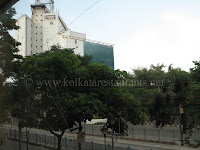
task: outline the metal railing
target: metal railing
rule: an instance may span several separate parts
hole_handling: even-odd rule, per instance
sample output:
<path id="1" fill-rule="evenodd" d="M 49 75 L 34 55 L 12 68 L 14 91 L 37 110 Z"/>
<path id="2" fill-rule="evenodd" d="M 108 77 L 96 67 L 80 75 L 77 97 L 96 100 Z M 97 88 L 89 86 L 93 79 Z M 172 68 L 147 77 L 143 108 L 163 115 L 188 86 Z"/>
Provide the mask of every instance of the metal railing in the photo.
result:
<path id="1" fill-rule="evenodd" d="M 25 144 L 27 141 L 27 135 L 28 137 L 28 142 L 29 146 L 31 144 L 35 145 L 52 149 L 52 148 L 56 148 L 58 143 L 57 142 L 57 137 L 53 136 L 53 135 L 37 133 L 27 133 L 22 131 L 22 140 Z M 62 139 L 61 144 L 62 149 L 65 150 L 78 150 L 78 145 L 77 140 L 73 139 L 70 139 L 64 136 Z M 105 145 L 96 143 L 93 141 L 89 142 L 83 142 L 81 148 L 82 146 L 82 150 L 103 150 L 105 149 Z M 14 140 L 18 141 L 19 139 L 19 131 L 15 129 L 14 130 L 10 129 L 8 131 L 8 138 Z M 132 149 L 129 147 L 120 147 L 114 146 L 114 150 L 135 150 L 137 149 Z M 106 145 L 106 150 L 111 150 L 111 147 L 113 147 L 109 144 Z"/>
<path id="2" fill-rule="evenodd" d="M 165 127 L 161 129 L 162 128 L 156 128 L 152 126 L 146 127 L 148 126 L 134 126 L 129 124 L 128 132 L 128 136 L 122 136 L 124 137 L 137 139 L 150 140 L 159 141 L 174 142 L 178 144 L 179 144 L 180 140 L 181 140 L 180 133 L 180 129 L 177 127 Z M 90 125 L 84 124 L 83 127 L 83 129 L 86 134 L 97 135 L 103 135 L 101 131 L 101 127 L 102 129 L 103 125 Z M 194 130 L 190 138 L 190 141 L 199 140 L 200 140 L 200 130 Z M 12 122 L 17 125 L 17 119 L 14 120 L 16 121 Z"/>
<path id="3" fill-rule="evenodd" d="M 149 140 L 158 141 L 175 142 L 179 143 L 181 139 L 180 135 L 180 131 L 179 128 L 160 128 L 156 128 L 146 127 L 146 128 L 142 126 L 130 126 L 128 129 L 128 135 L 126 136 L 122 136 L 124 137 L 138 139 Z M 94 125 L 84 125 L 84 128 L 83 128 L 86 134 L 98 135 L 102 135 L 101 128 L 104 126 Z M 200 130 L 195 130 L 190 138 L 191 140 L 195 140 L 200 139 Z"/>

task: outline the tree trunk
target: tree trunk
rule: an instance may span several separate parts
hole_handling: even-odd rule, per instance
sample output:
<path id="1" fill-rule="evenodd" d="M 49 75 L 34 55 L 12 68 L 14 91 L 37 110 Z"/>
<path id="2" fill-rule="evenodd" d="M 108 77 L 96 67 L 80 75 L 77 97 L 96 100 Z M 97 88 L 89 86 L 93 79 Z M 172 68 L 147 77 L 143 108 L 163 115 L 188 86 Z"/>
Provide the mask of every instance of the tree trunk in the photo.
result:
<path id="1" fill-rule="evenodd" d="M 64 131 L 63 129 L 60 135 L 55 133 L 55 132 L 50 129 L 49 130 L 52 134 L 58 138 L 58 143 L 57 150 L 61 150 L 61 144 L 62 136 L 64 135 L 66 128 Z"/>
<path id="2" fill-rule="evenodd" d="M 28 132 L 26 128 L 26 144 L 27 150 L 29 149 L 29 130 Z"/>
<path id="3" fill-rule="evenodd" d="M 58 145 L 57 150 L 61 150 L 61 144 L 62 136 L 57 136 L 58 140 Z"/>
<path id="4" fill-rule="evenodd" d="M 79 134 L 82 130 L 82 126 L 80 121 L 79 124 Z M 79 150 L 81 150 L 81 143 L 79 143 L 78 146 Z"/>
<path id="5" fill-rule="evenodd" d="M 20 123 L 19 123 L 18 127 L 19 125 L 19 150 L 21 150 L 21 146 L 22 136 L 21 132 L 22 134 L 22 129 Z"/>

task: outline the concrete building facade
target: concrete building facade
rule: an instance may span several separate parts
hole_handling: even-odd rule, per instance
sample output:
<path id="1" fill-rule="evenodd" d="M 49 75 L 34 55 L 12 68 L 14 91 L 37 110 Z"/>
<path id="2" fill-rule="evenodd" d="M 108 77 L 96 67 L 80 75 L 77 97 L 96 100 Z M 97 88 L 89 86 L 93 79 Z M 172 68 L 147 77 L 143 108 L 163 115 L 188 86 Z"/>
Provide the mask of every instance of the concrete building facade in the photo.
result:
<path id="1" fill-rule="evenodd" d="M 100 42 L 91 42 L 86 39 L 86 34 L 75 32 L 68 29 L 64 22 L 58 13 L 50 11 L 45 5 L 39 1 L 35 4 L 31 5 L 32 13 L 32 17 L 30 18 L 26 15 L 24 15 L 17 20 L 17 25 L 20 26 L 20 29 L 16 31 L 16 40 L 22 44 L 19 47 L 19 53 L 23 56 L 28 56 L 34 54 L 43 52 L 48 50 L 54 45 L 59 45 L 63 48 L 74 48 L 74 53 L 82 56 L 87 55 L 93 55 L 93 61 L 96 62 L 103 63 L 108 66 L 114 69 L 114 62 L 113 45 L 104 44 L 100 44 Z"/>

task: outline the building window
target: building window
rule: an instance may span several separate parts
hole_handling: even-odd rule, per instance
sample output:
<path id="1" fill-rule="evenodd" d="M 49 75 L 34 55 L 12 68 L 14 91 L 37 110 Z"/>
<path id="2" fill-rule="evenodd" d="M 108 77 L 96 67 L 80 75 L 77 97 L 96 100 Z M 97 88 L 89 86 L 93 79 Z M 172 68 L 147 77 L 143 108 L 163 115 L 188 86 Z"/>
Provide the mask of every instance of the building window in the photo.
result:
<path id="1" fill-rule="evenodd" d="M 37 26 L 36 27 L 37 29 Z"/>
<path id="2" fill-rule="evenodd" d="M 42 42 L 42 39 L 41 40 Z"/>
<path id="3" fill-rule="evenodd" d="M 41 45 L 41 47 L 42 47 L 42 46 Z"/>
<path id="4" fill-rule="evenodd" d="M 36 34 L 37 34 L 37 33 L 36 32 Z"/>
<path id="5" fill-rule="evenodd" d="M 42 19 L 41 21 L 43 21 Z"/>
<path id="6" fill-rule="evenodd" d="M 37 49 L 37 46 L 36 47 Z"/>
<path id="7" fill-rule="evenodd" d="M 42 34 L 42 33 L 41 32 L 41 34 Z"/>
<path id="8" fill-rule="evenodd" d="M 75 40 L 75 44 L 77 44 L 77 40 Z"/>
<path id="9" fill-rule="evenodd" d="M 75 47 L 78 48 L 78 46 Z"/>
<path id="10" fill-rule="evenodd" d="M 36 40 L 37 42 L 37 39 Z"/>

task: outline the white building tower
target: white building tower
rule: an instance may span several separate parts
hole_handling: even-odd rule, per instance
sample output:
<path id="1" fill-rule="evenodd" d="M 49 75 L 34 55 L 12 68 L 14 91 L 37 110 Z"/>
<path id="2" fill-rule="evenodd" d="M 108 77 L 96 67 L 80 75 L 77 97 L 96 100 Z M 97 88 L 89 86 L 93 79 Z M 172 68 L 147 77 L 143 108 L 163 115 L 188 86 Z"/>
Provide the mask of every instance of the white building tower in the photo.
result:
<path id="1" fill-rule="evenodd" d="M 26 14 L 21 17 L 17 20 L 17 25 L 20 26 L 20 29 L 16 31 L 16 40 L 22 44 L 19 47 L 19 54 L 23 56 L 27 56 L 45 51 L 50 50 L 51 46 L 55 45 L 59 45 L 63 48 L 73 48 L 75 54 L 78 54 L 82 56 L 87 55 L 93 55 L 93 60 L 91 61 L 103 63 L 108 66 L 114 69 L 114 56 L 113 45 L 95 41 L 86 40 L 86 34 L 76 32 L 69 30 L 57 12 L 54 12 L 54 0 L 36 0 L 34 5 L 31 5 L 32 13 L 31 19 Z"/>
<path id="2" fill-rule="evenodd" d="M 76 49 L 74 50 L 76 54 L 84 55 L 84 45 L 83 41 L 86 40 L 86 35 L 81 33 L 70 31 L 66 26 L 64 22 L 61 18 L 58 13 L 53 12 L 54 8 L 54 1 L 50 0 L 48 4 L 40 0 L 36 0 L 36 3 L 33 5 L 31 5 L 32 11 L 32 17 L 30 18 L 26 15 L 24 15 L 18 19 L 17 24 L 20 28 L 20 29 L 16 31 L 16 40 L 22 44 L 19 47 L 20 52 L 19 53 L 23 56 L 27 56 L 32 54 L 39 53 L 44 51 L 49 50 L 52 45 L 59 45 L 63 48 L 72 48 Z"/>

